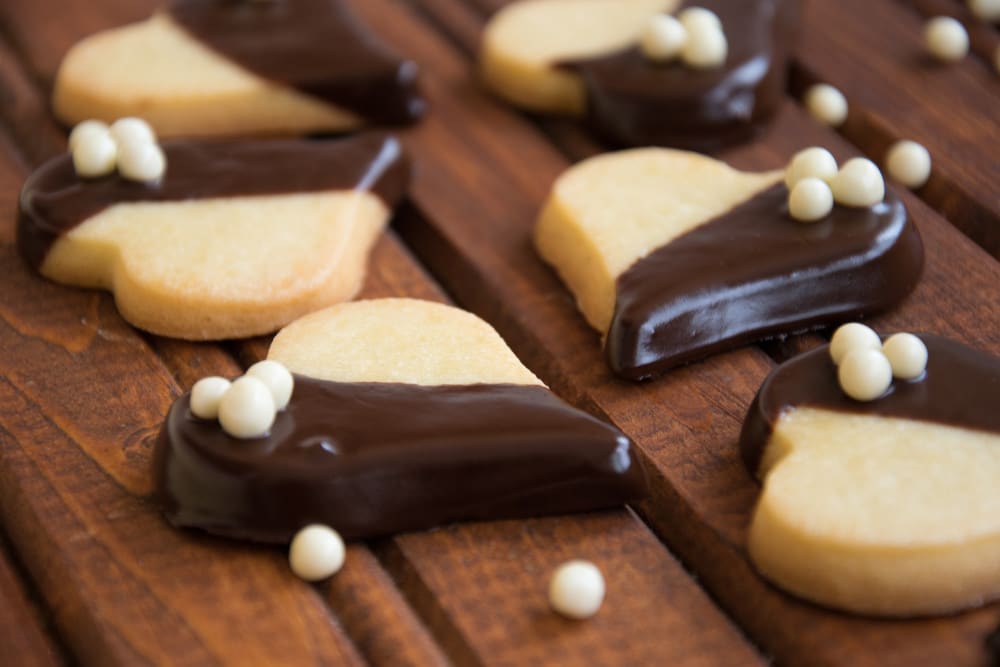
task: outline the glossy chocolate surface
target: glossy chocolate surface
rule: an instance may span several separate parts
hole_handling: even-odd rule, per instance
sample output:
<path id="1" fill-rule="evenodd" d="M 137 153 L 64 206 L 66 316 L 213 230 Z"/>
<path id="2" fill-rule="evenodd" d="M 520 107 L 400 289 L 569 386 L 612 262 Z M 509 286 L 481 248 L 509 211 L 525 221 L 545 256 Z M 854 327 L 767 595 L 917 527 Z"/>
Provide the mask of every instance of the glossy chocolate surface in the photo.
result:
<path id="1" fill-rule="evenodd" d="M 565 404 L 543 387 L 510 385 L 424 386 L 388 383 L 334 383 L 297 375 L 291 404 L 279 414 L 269 437 L 241 441 L 226 435 L 217 422 L 202 420 L 190 415 L 188 393 L 175 402 L 167 418 L 156 452 L 157 485 L 169 520 L 175 525 L 200 528 L 217 534 L 260 541 L 287 542 L 301 526 L 316 522 L 332 526 L 349 540 L 429 528 L 454 521 L 529 517 L 618 506 L 645 493 L 644 475 L 628 439 L 617 430 Z"/>
<path id="2" fill-rule="evenodd" d="M 413 61 L 401 59 L 371 34 L 345 6 L 343 0 L 174 0 L 168 10 L 174 21 L 200 41 L 227 58 L 264 78 L 295 88 L 376 123 L 407 123 L 420 118 L 426 105 L 416 92 L 418 68 Z"/>
<path id="3" fill-rule="evenodd" d="M 901 201 L 890 190 L 882 203 L 870 208 L 835 207 L 828 217 L 814 224 L 794 221 L 787 211 L 787 190 L 783 183 L 761 192 L 729 212 L 686 233 L 637 262 L 618 278 L 615 311 L 605 343 L 609 364 L 617 374 L 632 379 L 645 379 L 680 364 L 774 335 L 792 333 L 859 317 L 894 306 L 914 289 L 923 268 L 923 245 Z"/>
<path id="4" fill-rule="evenodd" d="M 727 61 L 720 68 L 694 69 L 680 62 L 658 63 L 647 60 L 638 47 L 601 57 L 567 62 L 560 65 L 575 70 L 582 78 L 586 87 L 588 121 L 596 131 L 616 143 L 628 146 L 659 145 L 707 151 L 752 139 L 776 112 L 784 99 L 788 71 L 787 61 L 794 43 L 798 22 L 799 0 L 699 0 L 684 2 L 682 6 L 700 6 L 714 11 L 721 19 L 729 46 Z"/>
<path id="5" fill-rule="evenodd" d="M 894 380 L 888 395 L 869 402 L 857 402 L 846 395 L 839 386 L 836 368 L 825 346 L 795 357 L 774 370 L 764 382 L 749 410 L 740 437 L 741 454 L 748 468 L 755 476 L 774 427 L 783 413 L 796 407 L 811 407 L 852 414 L 882 416 L 929 422 L 1000 434 L 1000 358 L 990 356 L 940 336 L 918 334 L 928 349 L 928 363 L 925 375 L 917 381 Z"/>
<path id="6" fill-rule="evenodd" d="M 58 237 L 114 204 L 129 202 L 158 202 L 227 197 L 269 195 L 355 189 L 375 192 L 391 209 L 403 195 L 409 178 L 409 164 L 397 139 L 383 135 L 365 135 L 334 141 L 313 141 L 299 140 L 204 143 L 177 140 L 163 143 L 167 164 L 165 177 L 156 185 L 126 180 L 116 173 L 96 179 L 83 179 L 76 174 L 70 154 L 64 154 L 45 163 L 28 178 L 21 192 L 17 236 L 18 247 L 23 257 L 36 269 L 41 266 L 49 249 Z"/>

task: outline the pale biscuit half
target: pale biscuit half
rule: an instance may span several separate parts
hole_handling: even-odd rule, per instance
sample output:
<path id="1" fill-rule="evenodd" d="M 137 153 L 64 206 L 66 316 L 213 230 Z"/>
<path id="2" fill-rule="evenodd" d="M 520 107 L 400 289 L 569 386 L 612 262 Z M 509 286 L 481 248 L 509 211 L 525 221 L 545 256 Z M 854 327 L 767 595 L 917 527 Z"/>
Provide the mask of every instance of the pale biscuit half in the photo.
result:
<path id="1" fill-rule="evenodd" d="M 607 333 L 614 312 L 616 279 L 637 261 L 683 234 L 729 211 L 780 180 L 783 172 L 748 173 L 737 171 L 720 161 L 695 153 L 669 149 L 645 148 L 600 155 L 575 165 L 558 179 L 540 215 L 535 232 L 535 244 L 542 257 L 553 266 L 575 297 L 580 309 L 590 324 L 603 335 Z"/>
<path id="2" fill-rule="evenodd" d="M 578 74 L 557 66 L 562 62 L 614 53 L 637 41 L 641 31 L 651 17 L 661 12 L 672 12 L 680 6 L 680 0 L 524 0 L 506 6 L 491 19 L 485 30 L 480 51 L 481 74 L 493 90 L 513 103 L 534 111 L 579 115 L 586 111 L 586 96 L 583 83 Z"/>
<path id="3" fill-rule="evenodd" d="M 306 316 L 287 326 L 274 338 L 267 357 L 282 363 L 291 371 L 323 380 L 339 382 L 387 382 L 429 385 L 507 384 L 543 385 L 517 358 L 491 326 L 471 313 L 443 304 L 407 298 L 387 298 L 339 304 Z"/>
<path id="4" fill-rule="evenodd" d="M 905 419 L 840 413 L 822 409 L 800 407 L 788 410 L 776 423 L 759 472 L 765 483 L 750 531 L 749 551 L 760 572 L 784 588 L 810 600 L 857 613 L 900 616 L 944 613 L 984 603 L 1000 595 L 1000 435 Z"/>

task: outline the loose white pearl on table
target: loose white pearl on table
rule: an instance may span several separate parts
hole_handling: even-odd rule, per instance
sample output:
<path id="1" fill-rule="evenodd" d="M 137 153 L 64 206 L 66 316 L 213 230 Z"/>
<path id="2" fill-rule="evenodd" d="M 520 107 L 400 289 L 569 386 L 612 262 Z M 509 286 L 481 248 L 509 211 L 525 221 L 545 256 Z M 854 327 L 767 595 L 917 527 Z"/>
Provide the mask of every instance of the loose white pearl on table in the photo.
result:
<path id="1" fill-rule="evenodd" d="M 323 525 L 313 524 L 299 530 L 291 542 L 289 553 L 289 563 L 293 572 L 302 579 L 310 582 L 323 580 L 333 575 L 341 569 L 345 560 L 345 547 L 341 536 L 333 529 Z"/>
<path id="2" fill-rule="evenodd" d="M 882 342 L 878 335 L 872 328 L 857 322 L 852 322 L 841 326 L 835 331 L 831 339 L 829 350 L 832 359 L 836 365 L 840 364 L 847 353 L 855 349 L 881 350 Z"/>
<path id="3" fill-rule="evenodd" d="M 605 596 L 605 581 L 599 569 L 593 563 L 582 560 L 571 560 L 558 567 L 551 580 L 548 593 L 550 605 L 556 612 L 573 619 L 583 619 L 591 617 L 599 610 Z"/>
<path id="4" fill-rule="evenodd" d="M 115 140 L 120 146 L 130 143 L 156 143 L 156 136 L 154 131 L 150 125 L 141 118 L 133 117 L 127 117 L 116 120 L 110 127 L 110 133 Z"/>
<path id="5" fill-rule="evenodd" d="M 118 157 L 118 147 L 108 132 L 93 130 L 77 136 L 71 155 L 75 171 L 80 177 L 91 178 L 107 175 L 114 171 Z"/>
<path id="6" fill-rule="evenodd" d="M 925 372 L 928 358 L 928 352 L 926 346 L 920 338 L 910 333 L 898 333 L 889 337 L 883 345 L 883 352 L 889 361 L 892 368 L 893 375 L 897 378 L 905 380 L 913 380 L 918 378 Z"/>
<path id="7" fill-rule="evenodd" d="M 688 31 L 705 28 L 723 29 L 722 23 L 717 14 L 708 9 L 701 7 L 689 7 L 678 13 L 677 17 L 679 21 Z"/>
<path id="8" fill-rule="evenodd" d="M 844 123 L 848 116 L 848 103 L 843 94 L 836 88 L 828 84 L 820 84 L 812 85 L 805 93 L 804 100 L 806 108 L 813 117 L 823 123 L 833 127 L 838 127 Z"/>
<path id="9" fill-rule="evenodd" d="M 912 189 L 921 188 L 928 180 L 931 172 L 932 164 L 930 153 L 922 144 L 909 140 L 902 140 L 894 144 L 887 153 L 886 163 L 889 174 L 895 180 Z"/>
<path id="10" fill-rule="evenodd" d="M 803 222 L 815 222 L 829 215 L 833 208 L 834 202 L 832 191 L 827 183 L 815 177 L 809 177 L 800 180 L 790 192 L 788 201 L 789 213 L 795 220 Z"/>
<path id="11" fill-rule="evenodd" d="M 890 362 L 880 350 L 864 349 L 852 349 L 842 360 L 838 368 L 838 380 L 842 389 L 847 395 L 856 400 L 866 402 L 874 400 L 885 394 L 892 382 L 893 372 Z"/>
<path id="12" fill-rule="evenodd" d="M 71 153 L 74 150 L 77 144 L 83 136 L 95 134 L 109 134 L 109 127 L 104 123 L 97 120 L 86 120 L 73 127 L 68 139 L 68 146 Z"/>
<path id="13" fill-rule="evenodd" d="M 203 419 L 217 419 L 219 411 L 219 404 L 223 396 L 231 386 L 231 382 L 224 378 L 216 376 L 204 378 L 196 382 L 191 391 L 190 404 L 191 412 L 196 416 Z"/>
<path id="14" fill-rule="evenodd" d="M 989 22 L 995 22 L 1000 21 L 1000 0 L 969 0 L 968 4 L 970 9 L 976 17 Z"/>
<path id="15" fill-rule="evenodd" d="M 164 175 L 166 167 L 166 159 L 162 150 L 156 143 L 141 142 L 129 142 L 119 146 L 118 159 L 118 168 L 121 175 L 127 179 L 142 182 L 152 182 L 160 180 Z"/>
<path id="16" fill-rule="evenodd" d="M 872 161 L 865 158 L 853 158 L 844 164 L 833 179 L 831 185 L 835 201 L 841 205 L 853 207 L 870 207 L 884 200 L 885 194 L 885 186 L 884 179 L 880 170 Z"/>
<path id="17" fill-rule="evenodd" d="M 666 14 L 658 14 L 650 19 L 643 31 L 640 38 L 640 47 L 645 57 L 656 62 L 667 62 L 677 57 L 687 40 L 687 32 L 683 25 L 673 16 Z"/>
<path id="18" fill-rule="evenodd" d="M 218 418 L 223 429 L 231 436 L 242 439 L 250 439 L 265 436 L 273 424 L 276 416 L 276 411 L 271 392 L 265 384 L 256 378 L 244 376 L 236 380 L 222 397 L 218 407 Z"/>
<path id="19" fill-rule="evenodd" d="M 287 406 L 293 392 L 294 380 L 292 375 L 285 366 L 275 361 L 265 360 L 255 364 L 247 370 L 246 375 L 258 379 L 266 385 L 271 393 L 276 410 L 281 411 Z"/>
<path id="20" fill-rule="evenodd" d="M 964 58 L 969 50 L 969 37 L 963 25 L 956 19 L 946 16 L 939 16 L 931 19 L 925 24 L 924 35 L 926 45 L 930 53 L 939 60 L 943 62 L 956 62 Z"/>
<path id="21" fill-rule="evenodd" d="M 716 27 L 704 22 L 697 22 L 687 27 L 687 39 L 681 50 L 681 58 L 686 65 L 698 69 L 705 69 L 719 67 L 725 63 L 728 53 L 728 42 L 721 27 Z"/>
<path id="22" fill-rule="evenodd" d="M 827 182 L 831 181 L 838 171 L 838 164 L 831 152 L 821 147 L 811 147 L 800 151 L 793 157 L 785 171 L 785 184 L 791 190 L 799 180 L 809 177 L 818 178 Z"/>

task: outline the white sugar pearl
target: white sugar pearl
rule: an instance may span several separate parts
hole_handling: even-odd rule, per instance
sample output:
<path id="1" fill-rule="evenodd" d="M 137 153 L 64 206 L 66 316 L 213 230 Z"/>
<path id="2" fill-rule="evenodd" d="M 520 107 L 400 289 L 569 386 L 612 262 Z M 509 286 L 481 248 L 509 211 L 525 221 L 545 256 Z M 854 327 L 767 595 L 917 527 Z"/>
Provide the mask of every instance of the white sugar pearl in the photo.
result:
<path id="1" fill-rule="evenodd" d="M 848 116 L 848 103 L 843 94 L 836 88 L 828 84 L 815 84 L 807 90 L 804 99 L 807 110 L 816 119 L 823 123 L 833 127 L 838 127 L 844 123 Z"/>
<path id="2" fill-rule="evenodd" d="M 156 143 L 157 139 L 154 131 L 150 125 L 141 118 L 131 117 L 126 117 L 118 120 L 113 123 L 110 128 L 110 132 L 113 138 L 120 146 L 131 143 Z"/>
<path id="3" fill-rule="evenodd" d="M 292 540 L 289 551 L 289 563 L 292 570 L 297 576 L 306 581 L 319 581 L 330 577 L 341 569 L 345 560 L 345 546 L 341 537 L 335 530 L 323 525 L 313 524 L 299 530 Z"/>
<path id="4" fill-rule="evenodd" d="M 885 185 L 883 175 L 877 166 L 872 161 L 865 158 L 853 158 L 845 163 L 831 182 L 831 186 L 836 202 L 842 205 L 852 207 L 869 207 L 882 202 L 885 196 Z"/>
<path id="5" fill-rule="evenodd" d="M 166 163 L 165 155 L 158 145 L 154 143 L 140 142 L 131 142 L 120 145 L 118 157 L 118 169 L 122 176 L 130 180 L 142 182 L 152 182 L 160 180 L 165 173 Z"/>
<path id="6" fill-rule="evenodd" d="M 250 367 L 246 373 L 247 376 L 256 378 L 267 386 L 272 395 L 276 410 L 281 411 L 287 406 L 293 392 L 294 380 L 292 375 L 284 365 L 274 361 L 266 360 L 257 363 Z"/>
<path id="7" fill-rule="evenodd" d="M 109 127 L 104 123 L 97 120 L 86 120 L 76 125 L 71 132 L 68 139 L 68 145 L 71 152 L 74 150 L 76 145 L 83 136 L 95 134 L 109 134 Z"/>
<path id="8" fill-rule="evenodd" d="M 705 28 L 723 29 L 722 23 L 717 14 L 703 7 L 690 7 L 680 12 L 677 16 L 680 23 L 689 31 L 694 29 Z"/>
<path id="9" fill-rule="evenodd" d="M 791 160 L 785 172 L 785 184 L 791 190 L 799 180 L 809 177 L 818 178 L 827 182 L 831 181 L 838 171 L 838 164 L 831 152 L 821 147 L 810 147 L 798 152 Z"/>
<path id="10" fill-rule="evenodd" d="M 640 38 L 640 47 L 646 58 L 659 62 L 667 62 L 677 57 L 687 40 L 687 32 L 683 25 L 674 17 L 666 14 L 660 14 L 651 18 L 645 27 Z"/>
<path id="11" fill-rule="evenodd" d="M 790 192 L 788 203 L 790 215 L 797 221 L 806 222 L 815 222 L 827 216 L 832 211 L 834 203 L 832 191 L 827 183 L 817 178 L 809 177 L 800 180 Z"/>
<path id="12" fill-rule="evenodd" d="M 858 349 L 881 350 L 882 342 L 877 333 L 872 328 L 860 323 L 854 322 L 840 326 L 833 334 L 829 348 L 830 355 L 835 364 L 839 365 L 848 352 Z"/>
<path id="13" fill-rule="evenodd" d="M 930 176 L 932 163 L 930 153 L 922 144 L 909 140 L 903 140 L 894 144 L 887 153 L 886 164 L 889 175 L 895 180 L 912 189 L 920 188 L 926 183 Z"/>
<path id="14" fill-rule="evenodd" d="M 681 57 L 685 64 L 693 68 L 702 69 L 719 67 L 725 63 L 728 53 L 728 42 L 721 28 L 715 27 L 700 23 L 696 23 L 693 27 L 687 27 L 687 39 L 681 51 Z"/>
<path id="15" fill-rule="evenodd" d="M 196 416 L 203 419 L 214 419 L 218 417 L 220 401 L 231 385 L 230 381 L 221 377 L 213 376 L 204 378 L 196 382 L 191 391 L 190 404 L 191 412 Z"/>
<path id="16" fill-rule="evenodd" d="M 593 563 L 582 560 L 572 560 L 561 565 L 554 573 L 549 585 L 549 600 L 553 609 L 564 616 L 575 619 L 585 619 L 597 613 L 603 601 L 605 593 L 605 581 L 600 571 Z"/>
<path id="17" fill-rule="evenodd" d="M 956 62 L 964 58 L 969 50 L 969 37 L 963 25 L 956 19 L 946 16 L 938 16 L 928 21 L 925 26 L 924 35 L 927 48 L 932 55 L 943 62 Z"/>
<path id="18" fill-rule="evenodd" d="M 75 171 L 80 177 L 91 178 L 103 176 L 113 172 L 118 158 L 118 148 L 108 132 L 90 131 L 77 136 L 71 155 Z"/>
<path id="19" fill-rule="evenodd" d="M 859 401 L 872 401 L 884 395 L 891 385 L 893 374 L 890 362 L 880 350 L 862 349 L 853 349 L 845 356 L 838 368 L 838 380 L 843 391 L 852 398 Z"/>
<path id="20" fill-rule="evenodd" d="M 918 378 L 925 372 L 928 358 L 928 352 L 926 346 L 921 339 L 911 333 L 899 333 L 889 337 L 883 345 L 883 352 L 889 361 L 892 368 L 893 376 L 905 380 L 913 380 Z"/>
<path id="21" fill-rule="evenodd" d="M 1000 0 L 969 0 L 968 4 L 970 9 L 976 17 L 989 22 L 996 22 L 1000 21 Z"/>
<path id="22" fill-rule="evenodd" d="M 237 438 L 246 439 L 257 438 L 266 435 L 273 424 L 276 416 L 276 410 L 271 393 L 267 386 L 258 379 L 244 376 L 235 381 L 221 398 L 218 408 L 218 418 L 223 429 L 230 435 Z"/>

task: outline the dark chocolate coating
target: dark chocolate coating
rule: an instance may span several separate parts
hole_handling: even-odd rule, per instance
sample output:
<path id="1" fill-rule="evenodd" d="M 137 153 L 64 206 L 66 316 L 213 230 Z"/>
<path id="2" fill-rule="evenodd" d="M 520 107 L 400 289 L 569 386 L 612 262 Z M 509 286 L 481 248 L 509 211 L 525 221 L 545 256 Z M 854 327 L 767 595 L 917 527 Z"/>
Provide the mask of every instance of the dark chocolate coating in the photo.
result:
<path id="1" fill-rule="evenodd" d="M 116 173 L 96 179 L 84 179 L 76 175 L 70 155 L 64 154 L 45 163 L 30 176 L 22 188 L 17 233 L 18 250 L 32 267 L 39 269 L 53 243 L 63 234 L 114 204 L 129 202 L 159 202 L 226 197 L 269 195 L 354 189 L 373 191 L 392 209 L 404 193 L 409 179 L 409 164 L 400 144 L 395 138 L 376 134 L 331 141 L 286 140 L 280 141 L 206 142 L 172 141 L 162 144 L 166 157 L 166 174 L 158 184 L 145 184 L 124 179 Z"/>
<path id="2" fill-rule="evenodd" d="M 409 123 L 419 118 L 427 106 L 416 90 L 418 67 L 413 61 L 401 59 L 367 31 L 340 0 L 272 0 L 268 2 L 252 2 L 245 0 L 174 0 L 168 10 L 174 21 L 198 40 L 227 58 L 262 77 L 314 96 L 376 123 Z"/>
<path id="3" fill-rule="evenodd" d="M 852 414 L 880 416 L 916 420 L 1000 434 L 1000 359 L 936 335 L 918 334 L 928 349 L 928 363 L 925 375 L 916 381 L 894 380 L 887 395 L 871 402 L 860 402 L 848 397 L 839 386 L 836 368 L 829 354 L 829 346 L 824 346 L 795 357 L 775 369 L 763 383 L 748 412 L 740 437 L 741 454 L 750 473 L 756 477 L 763 454 L 776 423 L 783 413 L 796 407 L 810 407 Z"/>
<path id="4" fill-rule="evenodd" d="M 645 495 L 645 478 L 629 439 L 613 428 L 565 404 L 543 387 L 508 385 L 430 386 L 388 383 L 335 383 L 298 375 L 289 408 L 279 414 L 268 438 L 240 441 L 227 435 L 216 421 L 199 420 L 189 412 L 189 393 L 172 406 L 157 445 L 155 468 L 157 484 L 169 522 L 226 536 L 271 542 L 287 542 L 304 524 L 319 523 L 331 526 L 349 540 L 429 528 L 454 521 L 517 518 L 611 507 Z"/>
<path id="5" fill-rule="evenodd" d="M 699 0 L 685 2 L 683 6 L 700 6 L 714 11 L 722 22 L 729 48 L 726 62 L 718 68 L 696 69 L 679 62 L 657 63 L 645 58 L 638 46 L 606 56 L 562 63 L 582 76 L 587 93 L 587 117 L 595 131 L 616 143 L 628 146 L 659 145 L 707 151 L 752 139 L 779 109 L 785 96 L 789 55 L 793 46 L 798 24 L 799 0 Z"/>
<path id="6" fill-rule="evenodd" d="M 694 229 L 640 259 L 617 279 L 615 311 L 606 340 L 607 359 L 615 374 L 631 379 L 644 379 L 684 363 L 774 335 L 790 333 L 856 318 L 894 306 L 912 291 L 917 283 L 923 267 L 923 245 L 900 199 L 890 191 L 882 203 L 865 209 L 836 206 L 828 217 L 816 223 L 798 223 L 787 213 L 787 187 L 781 183 L 760 193 L 725 214 Z"/>

